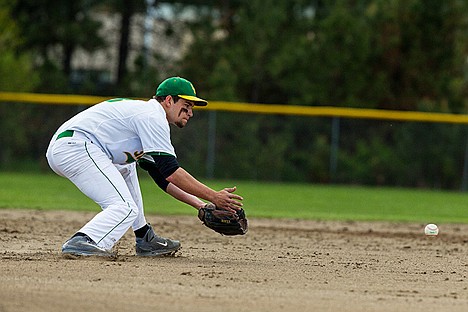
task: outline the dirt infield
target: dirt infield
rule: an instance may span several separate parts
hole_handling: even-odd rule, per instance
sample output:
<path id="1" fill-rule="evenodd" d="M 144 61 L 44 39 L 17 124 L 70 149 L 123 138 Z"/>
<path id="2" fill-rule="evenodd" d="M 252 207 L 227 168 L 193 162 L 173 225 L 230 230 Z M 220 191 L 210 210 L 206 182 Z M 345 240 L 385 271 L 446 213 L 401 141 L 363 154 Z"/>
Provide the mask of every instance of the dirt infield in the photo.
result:
<path id="1" fill-rule="evenodd" d="M 145 258 L 134 256 L 134 237 L 129 231 L 116 247 L 118 258 L 111 260 L 93 258 L 65 259 L 60 254 L 60 247 L 64 240 L 92 217 L 92 213 L 0 209 L 0 312 L 23 311 L 272 311 L 468 311 L 468 225 L 440 225 L 441 235 L 432 239 L 422 233 L 423 224 L 405 224 L 303 221 L 293 220 L 273 221 L 265 219 L 251 219 L 249 233 L 241 237 L 223 237 L 203 227 L 196 217 L 174 217 L 148 216 L 149 221 L 161 235 L 182 240 L 182 249 L 175 257 Z"/>

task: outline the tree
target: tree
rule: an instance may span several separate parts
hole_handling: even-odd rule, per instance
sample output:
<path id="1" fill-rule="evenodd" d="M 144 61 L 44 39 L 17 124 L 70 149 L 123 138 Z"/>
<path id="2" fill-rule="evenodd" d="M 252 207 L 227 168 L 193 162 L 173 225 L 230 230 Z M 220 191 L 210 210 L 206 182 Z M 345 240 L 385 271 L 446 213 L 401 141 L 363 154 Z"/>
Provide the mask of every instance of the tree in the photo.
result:
<path id="1" fill-rule="evenodd" d="M 382 108 L 458 112 L 466 111 L 467 107 L 465 99 L 468 89 L 468 81 L 464 78 L 467 67 L 465 62 L 468 51 L 468 9 L 466 1 L 451 0 L 445 1 L 422 0 L 396 1 L 377 0 L 370 2 L 367 11 L 371 27 L 375 32 L 373 39 L 374 53 L 369 62 L 375 78 L 370 85 L 370 90 L 375 102 Z"/>
<path id="2" fill-rule="evenodd" d="M 403 1 L 376 0 L 266 1 L 253 0 L 247 2 L 227 1 L 209 6 L 193 8 L 196 18 L 187 22 L 192 33 L 192 42 L 180 64 L 181 71 L 192 77 L 203 76 L 202 90 L 208 98 L 264 103 L 288 103 L 304 105 L 328 105 L 455 112 L 467 112 L 466 56 L 468 52 L 467 27 L 467 5 L 465 1 L 451 0 L 442 2 L 417 0 Z M 222 119 L 217 145 L 223 156 L 222 164 L 232 164 L 232 168 L 223 168 L 223 173 L 237 175 L 248 171 L 255 178 L 268 178 L 257 173 L 268 172 L 268 164 L 275 164 L 274 170 L 282 170 L 274 179 L 294 178 L 325 181 L 323 173 L 327 169 L 329 141 L 327 120 L 301 120 L 288 127 L 280 117 L 254 118 L 231 116 Z M 421 170 L 415 179 L 404 181 L 401 172 L 405 167 L 392 160 L 392 151 L 411 148 L 397 137 L 416 133 L 410 125 L 392 129 L 385 123 L 368 123 L 366 127 L 356 127 L 356 121 L 343 124 L 340 162 L 349 170 L 339 176 L 341 182 L 386 183 L 420 184 L 430 185 L 434 177 L 427 176 L 428 170 Z M 458 161 L 450 162 L 438 157 L 445 162 L 444 171 L 454 179 Z M 454 139 L 449 142 L 456 147 L 451 155 L 458 160 L 462 155 L 463 146 Z M 430 127 L 435 137 L 447 137 L 444 127 Z M 449 148 L 435 145 L 430 154 L 440 156 Z M 238 151 L 252 149 L 254 145 L 257 156 L 252 159 Z M 461 127 L 456 130 L 449 138 L 461 138 Z M 422 158 L 416 167 L 427 168 Z M 247 164 L 251 166 L 242 170 L 235 170 Z"/>
<path id="3" fill-rule="evenodd" d="M 130 36 L 130 32 L 132 17 L 137 13 L 145 13 L 147 7 L 144 0 L 133 1 L 121 0 L 105 0 L 109 9 L 118 13 L 121 17 L 118 48 L 118 54 L 117 75 L 116 86 L 121 88 L 128 71 L 127 62 L 128 56 L 131 45 Z"/>
<path id="4" fill-rule="evenodd" d="M 102 24 L 92 17 L 92 13 L 98 2 L 86 0 L 66 1 L 40 0 L 17 0 L 13 10 L 13 14 L 19 25 L 24 42 L 22 46 L 22 51 L 33 51 L 39 58 L 39 66 L 45 69 L 44 75 L 55 72 L 63 73 L 62 77 L 58 77 L 50 83 L 41 84 L 42 91 L 51 90 L 62 80 L 68 81 L 72 70 L 71 65 L 72 57 L 77 48 L 82 48 L 88 52 L 104 46 L 104 41 L 97 33 Z M 66 83 L 61 87 L 67 87 Z"/>
<path id="5" fill-rule="evenodd" d="M 38 82 L 38 74 L 33 70 L 32 63 L 32 55 L 29 53 L 17 53 L 18 46 L 22 43 L 22 39 L 19 35 L 19 31 L 18 26 L 11 17 L 11 8 L 15 3 L 7 0 L 0 0 L 0 41 L 0 45 L 2 48 L 2 53 L 0 53 L 0 91 L 5 91 L 16 92 L 21 91 L 26 92 L 32 90 Z M 26 108 L 21 111 L 18 104 L 6 103 L 0 103 L 0 132 L 7 135 L 0 136 L 0 164 L 5 164 L 9 163 L 18 155 L 27 148 L 27 143 L 25 140 L 25 127 L 18 127 L 18 125 L 26 124 L 27 118 L 25 118 L 30 110 Z"/>
<path id="6" fill-rule="evenodd" d="M 32 67 L 32 56 L 29 52 L 18 53 L 18 49 L 23 41 L 19 34 L 20 31 L 16 22 L 11 17 L 11 9 L 15 2 L 4 0 L 0 0 L 0 28 L 3 32 L 0 32 L 0 45 L 2 48 L 2 52 L 0 55 L 0 90 L 7 91 L 30 91 L 34 87 L 38 80 L 38 78 Z"/>

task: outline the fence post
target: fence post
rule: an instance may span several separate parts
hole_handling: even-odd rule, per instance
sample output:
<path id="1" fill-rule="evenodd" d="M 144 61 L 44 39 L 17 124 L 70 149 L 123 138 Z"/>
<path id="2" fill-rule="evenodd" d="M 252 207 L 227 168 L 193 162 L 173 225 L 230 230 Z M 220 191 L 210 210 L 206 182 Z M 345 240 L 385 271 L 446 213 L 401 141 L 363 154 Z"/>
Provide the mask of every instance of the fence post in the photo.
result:
<path id="1" fill-rule="evenodd" d="M 331 138 L 330 155 L 330 166 L 329 170 L 330 180 L 332 183 L 336 182 L 337 167 L 338 161 L 339 142 L 340 130 L 340 118 L 338 117 L 333 117 L 332 120 Z"/>
<path id="2" fill-rule="evenodd" d="M 208 136 L 207 147 L 206 170 L 206 178 L 210 179 L 214 178 L 215 158 L 216 144 L 216 126 L 217 118 L 216 111 L 210 111 L 209 114 Z"/>
<path id="3" fill-rule="evenodd" d="M 467 130 L 466 140 L 465 153 L 464 160 L 463 171 L 461 191 L 464 192 L 468 191 L 468 132 Z"/>

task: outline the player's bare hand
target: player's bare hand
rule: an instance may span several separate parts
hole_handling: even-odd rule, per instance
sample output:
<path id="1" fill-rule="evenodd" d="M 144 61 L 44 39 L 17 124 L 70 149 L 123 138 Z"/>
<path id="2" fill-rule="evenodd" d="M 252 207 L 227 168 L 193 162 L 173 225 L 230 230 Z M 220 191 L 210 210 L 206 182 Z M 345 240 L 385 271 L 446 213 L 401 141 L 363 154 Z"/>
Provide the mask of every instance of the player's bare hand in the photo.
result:
<path id="1" fill-rule="evenodd" d="M 227 210 L 233 212 L 235 212 L 240 209 L 243 205 L 241 201 L 244 199 L 241 196 L 234 193 L 236 191 L 236 187 L 232 187 L 228 188 L 224 188 L 223 190 L 219 191 L 216 193 L 216 197 L 213 201 L 214 204 L 219 208 Z"/>

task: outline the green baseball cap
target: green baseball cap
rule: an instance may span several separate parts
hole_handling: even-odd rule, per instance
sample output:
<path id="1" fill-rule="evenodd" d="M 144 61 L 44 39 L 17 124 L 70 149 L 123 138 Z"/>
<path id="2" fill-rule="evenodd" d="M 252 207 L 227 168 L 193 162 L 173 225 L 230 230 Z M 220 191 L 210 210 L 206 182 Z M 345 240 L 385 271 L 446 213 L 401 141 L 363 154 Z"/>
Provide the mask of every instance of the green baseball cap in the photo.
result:
<path id="1" fill-rule="evenodd" d="M 195 89 L 192 83 L 184 78 L 178 77 L 172 77 L 163 81 L 158 87 L 156 91 L 156 96 L 169 96 L 167 95 L 178 96 L 187 100 L 192 101 L 198 106 L 205 106 L 209 103 L 207 101 L 197 97 Z"/>

